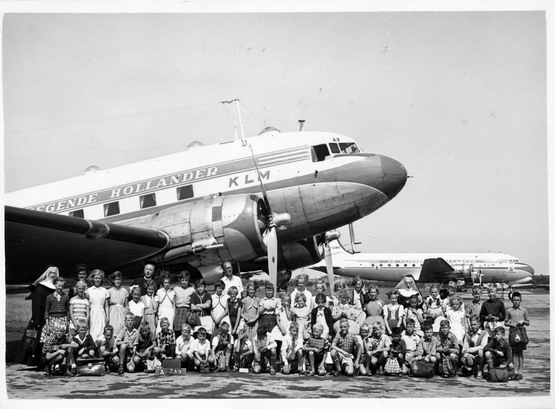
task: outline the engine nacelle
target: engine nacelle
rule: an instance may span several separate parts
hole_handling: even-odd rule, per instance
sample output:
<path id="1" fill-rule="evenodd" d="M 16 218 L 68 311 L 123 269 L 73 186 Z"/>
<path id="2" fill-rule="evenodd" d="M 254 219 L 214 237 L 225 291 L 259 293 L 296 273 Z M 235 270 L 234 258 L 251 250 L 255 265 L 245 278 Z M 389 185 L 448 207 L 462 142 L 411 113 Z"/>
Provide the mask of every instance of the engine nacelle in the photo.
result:
<path id="1" fill-rule="evenodd" d="M 278 270 L 293 270 L 304 267 L 307 267 L 317 263 L 323 259 L 324 255 L 324 251 L 323 246 L 318 243 L 316 237 L 309 237 L 309 238 L 302 240 L 284 244 L 281 246 L 283 257 L 279 257 L 278 266 Z"/>
<path id="2" fill-rule="evenodd" d="M 165 231 L 171 238 L 169 249 L 159 261 L 164 264 L 175 264 L 187 262 L 195 266 L 219 265 L 222 261 L 231 260 L 238 261 L 252 259 L 266 254 L 266 246 L 263 240 L 262 234 L 265 228 L 266 212 L 262 198 L 256 195 L 244 195 L 234 195 L 210 197 L 163 210 L 156 214 L 140 219 L 141 226 Z"/>

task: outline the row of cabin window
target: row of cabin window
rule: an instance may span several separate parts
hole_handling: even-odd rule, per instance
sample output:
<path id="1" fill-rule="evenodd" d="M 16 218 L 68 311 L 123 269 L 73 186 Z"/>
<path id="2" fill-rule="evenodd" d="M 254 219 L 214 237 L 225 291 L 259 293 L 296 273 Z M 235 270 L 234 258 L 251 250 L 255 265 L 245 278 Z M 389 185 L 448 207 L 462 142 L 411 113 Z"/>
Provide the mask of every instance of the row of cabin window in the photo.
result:
<path id="1" fill-rule="evenodd" d="M 156 206 L 156 194 L 154 193 L 145 195 L 139 196 L 139 205 L 140 209 L 150 208 Z M 193 189 L 192 185 L 189 185 L 176 188 L 177 200 L 183 200 L 194 197 Z M 104 217 L 120 214 L 119 201 L 104 204 Z M 69 212 L 69 216 L 75 217 L 84 218 L 84 209 L 81 209 Z"/>

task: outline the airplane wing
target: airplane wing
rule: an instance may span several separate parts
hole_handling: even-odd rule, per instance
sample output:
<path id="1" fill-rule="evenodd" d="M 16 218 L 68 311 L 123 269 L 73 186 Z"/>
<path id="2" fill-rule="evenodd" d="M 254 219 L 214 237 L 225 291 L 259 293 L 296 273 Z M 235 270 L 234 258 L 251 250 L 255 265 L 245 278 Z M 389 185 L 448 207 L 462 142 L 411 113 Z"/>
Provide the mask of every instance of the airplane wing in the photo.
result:
<path id="1" fill-rule="evenodd" d="M 85 263 L 94 268 L 114 268 L 147 258 L 160 252 L 168 246 L 170 239 L 167 234 L 158 230 L 126 226 L 31 210 L 5 206 L 5 236 L 6 284 L 32 282 L 48 264 L 56 265 L 64 277 L 72 276 L 77 263 Z"/>
<path id="2" fill-rule="evenodd" d="M 453 267 L 442 258 L 429 258 L 424 260 L 420 274 L 417 281 L 424 282 L 448 282 L 452 280 L 456 280 L 458 278 Z"/>

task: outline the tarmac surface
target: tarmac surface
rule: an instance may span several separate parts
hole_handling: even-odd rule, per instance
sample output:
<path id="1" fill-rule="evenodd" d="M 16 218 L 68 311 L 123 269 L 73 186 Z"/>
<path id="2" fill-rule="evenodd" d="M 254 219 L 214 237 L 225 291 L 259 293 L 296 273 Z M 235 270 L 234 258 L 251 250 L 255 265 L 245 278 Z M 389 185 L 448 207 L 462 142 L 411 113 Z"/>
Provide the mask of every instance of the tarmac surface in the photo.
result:
<path id="1" fill-rule="evenodd" d="M 523 306 L 529 310 L 531 326 L 527 328 L 530 341 L 524 355 L 524 379 L 505 383 L 490 383 L 482 379 L 461 377 L 445 379 L 436 376 L 430 379 L 420 379 L 403 376 L 395 377 L 378 376 L 350 378 L 346 377 L 282 375 L 231 373 L 189 373 L 179 376 L 167 376 L 141 373 L 120 375 L 110 374 L 100 377 L 48 377 L 44 373 L 23 365 L 7 365 L 5 383 L 8 401 L 14 403 L 19 399 L 152 399 L 160 398 L 195 399 L 284 399 L 317 399 L 354 398 L 394 400 L 398 398 L 434 399 L 439 398 L 511 398 L 503 407 L 511 407 L 511 403 L 519 407 L 555 407 L 555 401 L 551 402 L 551 378 L 549 294 L 544 290 L 523 290 Z M 470 295 L 464 294 L 463 299 L 469 299 Z M 506 299 L 506 307 L 512 304 Z"/>

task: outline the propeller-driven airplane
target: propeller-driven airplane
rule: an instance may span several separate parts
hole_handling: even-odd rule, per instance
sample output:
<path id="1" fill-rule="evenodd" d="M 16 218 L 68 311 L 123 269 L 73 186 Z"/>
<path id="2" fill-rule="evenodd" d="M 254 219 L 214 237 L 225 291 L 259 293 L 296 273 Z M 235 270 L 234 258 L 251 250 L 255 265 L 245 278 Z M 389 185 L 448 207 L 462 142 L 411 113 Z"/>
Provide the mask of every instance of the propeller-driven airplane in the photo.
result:
<path id="1" fill-rule="evenodd" d="M 463 280 L 468 284 L 497 283 L 506 283 L 510 285 L 521 284 L 531 281 L 534 273 L 533 267 L 520 262 L 516 257 L 501 253 L 351 253 L 345 250 L 338 240 L 334 240 L 329 243 L 330 253 L 333 258 L 333 273 L 340 276 L 352 277 L 359 276 L 364 279 L 376 281 L 398 282 L 408 275 L 412 275 L 417 282 L 447 282 L 453 280 Z M 326 273 L 326 265 L 323 261 L 309 268 Z"/>
<path id="2" fill-rule="evenodd" d="M 329 132 L 304 132 L 302 126 L 299 132 L 282 132 L 272 129 L 250 138 L 244 137 L 214 145 L 204 146 L 157 158 L 104 170 L 99 170 L 71 178 L 5 194 L 6 283 L 11 284 L 32 282 L 48 263 L 56 265 L 65 276 L 79 263 L 107 270 L 118 269 L 128 276 L 135 276 L 143 272 L 139 264 L 152 259 L 169 271 L 189 270 L 210 282 L 220 277 L 222 261 L 267 263 L 271 281 L 276 284 L 279 269 L 280 279 L 289 280 L 285 272 L 316 263 L 322 259 L 325 232 L 350 223 L 372 213 L 393 199 L 405 185 L 407 178 L 406 168 L 394 159 L 376 154 L 362 153 L 353 138 Z"/>

